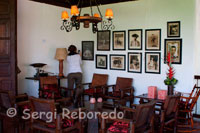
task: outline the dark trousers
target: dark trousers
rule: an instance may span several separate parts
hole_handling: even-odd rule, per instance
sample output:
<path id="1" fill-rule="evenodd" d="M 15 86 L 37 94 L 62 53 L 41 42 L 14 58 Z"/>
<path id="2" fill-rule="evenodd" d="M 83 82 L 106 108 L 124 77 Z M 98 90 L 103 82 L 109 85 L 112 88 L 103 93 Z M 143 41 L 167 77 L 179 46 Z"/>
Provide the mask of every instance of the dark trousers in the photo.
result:
<path id="1" fill-rule="evenodd" d="M 82 89 L 82 85 L 81 87 L 82 81 L 82 73 L 78 72 L 80 73 L 70 73 L 68 76 L 68 87 L 70 90 L 74 89 L 74 84 L 76 89 L 75 90 L 75 98 L 77 98 L 81 95 L 83 90 Z"/>

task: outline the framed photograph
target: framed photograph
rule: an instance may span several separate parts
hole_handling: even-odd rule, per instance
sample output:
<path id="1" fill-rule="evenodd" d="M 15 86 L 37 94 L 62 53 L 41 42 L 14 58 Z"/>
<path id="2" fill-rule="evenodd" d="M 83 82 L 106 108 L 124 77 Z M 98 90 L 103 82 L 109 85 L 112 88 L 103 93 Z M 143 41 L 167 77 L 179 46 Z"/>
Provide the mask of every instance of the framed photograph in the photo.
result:
<path id="1" fill-rule="evenodd" d="M 126 45 L 125 40 L 125 31 L 113 31 L 113 50 L 125 50 L 125 43 Z"/>
<path id="2" fill-rule="evenodd" d="M 160 74 L 161 63 L 160 62 L 160 53 L 158 52 L 146 52 L 145 55 L 145 73 L 149 73 Z"/>
<path id="3" fill-rule="evenodd" d="M 167 22 L 167 37 L 180 37 L 180 21 L 170 21 L 172 22 Z"/>
<path id="4" fill-rule="evenodd" d="M 94 60 L 94 41 L 82 41 L 82 60 Z"/>
<path id="5" fill-rule="evenodd" d="M 172 63 L 173 64 L 181 64 L 182 62 L 182 39 L 165 39 L 165 44 L 164 59 L 166 60 L 167 53 L 170 51 L 171 51 Z"/>
<path id="6" fill-rule="evenodd" d="M 131 50 L 142 50 L 142 29 L 137 29 L 133 30 L 128 30 L 128 49 Z"/>
<path id="7" fill-rule="evenodd" d="M 154 51 L 162 49 L 161 48 L 161 29 L 147 29 L 149 30 L 145 30 L 145 50 L 150 50 Z"/>
<path id="8" fill-rule="evenodd" d="M 129 52 L 128 55 L 128 72 L 139 73 L 143 72 L 142 71 L 142 53 Z"/>
<path id="9" fill-rule="evenodd" d="M 97 53 L 96 58 L 96 68 L 103 69 L 107 69 L 107 55 L 98 55 Z"/>
<path id="10" fill-rule="evenodd" d="M 110 31 L 98 31 L 97 34 L 97 51 L 110 51 Z"/>
<path id="11" fill-rule="evenodd" d="M 125 70 L 126 65 L 125 64 L 125 59 L 126 61 L 125 57 L 127 56 L 123 55 L 110 55 L 110 70 Z"/>

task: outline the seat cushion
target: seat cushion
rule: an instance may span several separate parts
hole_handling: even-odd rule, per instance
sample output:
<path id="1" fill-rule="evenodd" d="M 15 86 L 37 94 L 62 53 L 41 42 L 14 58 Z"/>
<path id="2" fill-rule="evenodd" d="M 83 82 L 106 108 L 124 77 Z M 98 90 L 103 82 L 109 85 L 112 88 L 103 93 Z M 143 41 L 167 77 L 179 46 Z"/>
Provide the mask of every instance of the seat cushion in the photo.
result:
<path id="1" fill-rule="evenodd" d="M 43 87 L 43 91 L 44 93 L 43 94 L 45 98 L 52 98 L 52 94 L 53 96 L 52 92 L 53 93 L 55 94 L 54 97 L 56 98 L 60 98 L 60 96 L 61 98 L 60 93 L 58 89 L 58 85 L 56 84 L 45 84 Z"/>
<path id="2" fill-rule="evenodd" d="M 62 124 L 62 128 L 66 128 L 71 127 L 74 125 L 74 120 L 64 119 L 63 118 Z M 55 128 L 55 124 L 48 124 L 47 127 L 50 128 Z"/>
<path id="3" fill-rule="evenodd" d="M 108 131 L 116 133 L 128 133 L 128 129 L 129 127 L 128 123 L 122 122 L 114 122 L 108 129 Z"/>
<path id="4" fill-rule="evenodd" d="M 95 92 L 96 91 L 92 88 L 84 90 L 84 93 L 89 94 L 94 94 Z M 99 88 L 99 90 L 97 87 L 96 92 L 97 93 L 101 93 L 102 91 L 103 90 Z"/>

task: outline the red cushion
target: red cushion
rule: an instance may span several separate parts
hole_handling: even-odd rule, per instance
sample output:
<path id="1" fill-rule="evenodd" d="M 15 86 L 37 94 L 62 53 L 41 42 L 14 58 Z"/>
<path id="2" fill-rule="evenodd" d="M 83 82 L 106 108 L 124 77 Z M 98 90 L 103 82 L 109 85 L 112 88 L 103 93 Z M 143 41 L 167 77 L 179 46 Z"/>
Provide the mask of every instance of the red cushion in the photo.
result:
<path id="1" fill-rule="evenodd" d="M 108 131 L 118 133 L 128 133 L 128 123 L 122 122 L 114 122 L 108 129 Z"/>
<path id="2" fill-rule="evenodd" d="M 95 93 L 95 90 L 92 88 L 84 90 L 84 93 L 88 93 L 92 94 Z M 101 93 L 102 91 L 103 90 L 99 88 L 99 90 L 97 87 L 96 92 L 96 93 Z"/>
<path id="3" fill-rule="evenodd" d="M 58 87 L 56 84 L 47 84 L 45 85 L 44 85 L 43 89 L 44 89 L 44 93 L 43 92 L 44 96 L 44 97 L 48 98 L 52 98 L 53 93 L 52 95 L 52 93 L 53 91 L 55 95 L 54 96 L 56 98 L 60 98 L 61 97 L 59 92 Z M 47 91 L 45 91 L 45 90 L 49 90 Z"/>
<path id="4" fill-rule="evenodd" d="M 65 119 L 61 122 L 63 122 L 62 127 L 62 128 L 66 128 L 71 127 L 74 125 L 74 121 L 73 120 Z M 56 127 L 55 124 L 48 124 L 47 127 L 50 128 L 55 128 Z"/>

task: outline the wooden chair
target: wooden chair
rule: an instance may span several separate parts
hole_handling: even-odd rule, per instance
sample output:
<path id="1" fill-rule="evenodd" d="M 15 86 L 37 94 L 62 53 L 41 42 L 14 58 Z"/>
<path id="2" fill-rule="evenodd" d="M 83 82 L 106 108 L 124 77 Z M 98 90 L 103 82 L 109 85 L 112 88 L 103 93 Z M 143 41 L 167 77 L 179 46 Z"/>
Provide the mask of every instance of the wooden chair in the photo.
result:
<path id="1" fill-rule="evenodd" d="M 33 113 L 43 113 L 42 117 L 39 116 L 39 114 L 37 119 L 31 118 L 31 123 L 30 128 L 32 133 L 35 130 L 43 131 L 51 133 L 72 132 L 70 131 L 77 130 L 81 133 L 83 133 L 84 125 L 83 120 L 79 119 L 79 114 L 77 117 L 77 119 L 74 119 L 66 117 L 63 116 L 63 112 L 56 112 L 56 108 L 55 103 L 53 99 L 44 99 L 32 97 L 30 98 L 31 106 L 31 115 L 32 117 Z M 69 117 L 71 113 L 73 113 L 77 112 L 77 114 L 78 114 L 80 110 L 81 112 L 85 110 L 84 109 L 78 110 L 80 109 L 72 109 L 68 115 Z M 51 114 L 51 117 L 48 117 L 47 113 Z"/>
<path id="2" fill-rule="evenodd" d="M 161 109 L 154 109 L 159 112 L 158 113 L 157 115 L 156 113 L 157 122 L 158 122 L 160 123 L 156 125 L 160 125 L 160 133 L 161 133 L 165 130 L 164 129 L 176 132 L 177 122 L 178 106 L 178 104 L 180 100 L 180 95 L 170 95 L 169 97 L 168 95 L 164 103 L 163 108 L 163 109 L 159 110 Z M 175 125 L 171 128 L 167 127 L 171 124 Z"/>
<path id="3" fill-rule="evenodd" d="M 48 76 L 46 77 L 40 77 L 40 81 L 39 96 L 41 98 L 57 99 L 58 99 L 62 97 L 62 93 L 60 92 L 64 92 L 66 96 L 67 95 L 69 96 L 70 95 L 66 93 L 69 93 L 69 91 L 72 91 L 73 94 L 73 90 L 70 90 L 64 87 L 60 87 L 58 84 L 58 80 L 56 76 Z"/>
<path id="4" fill-rule="evenodd" d="M 124 117 L 123 119 L 117 119 L 119 118 L 114 119 L 109 117 L 102 118 L 104 117 L 99 116 L 100 122 L 101 120 L 101 125 L 100 132 L 105 133 L 114 133 L 112 132 L 122 133 L 126 132 L 133 133 L 142 133 L 146 131 L 151 132 L 153 133 L 154 131 L 153 126 L 154 128 L 154 110 L 156 102 L 157 101 L 151 101 L 150 103 L 142 104 L 139 105 L 134 109 L 126 107 L 120 107 L 121 110 L 123 110 L 125 116 L 127 115 L 128 117 Z M 132 118 L 131 116 L 130 118 L 130 113 L 132 113 Z M 113 124 L 110 124 L 111 123 Z"/>
<path id="5" fill-rule="evenodd" d="M 88 85 L 88 89 L 85 89 L 84 91 L 84 95 L 88 95 L 89 96 L 89 100 L 91 96 L 95 97 L 102 96 L 103 90 L 102 88 L 107 85 L 108 77 L 108 75 L 106 74 L 98 74 L 94 73 L 93 76 L 92 82 L 90 83 L 86 83 L 82 84 L 83 86 Z"/>
<path id="6" fill-rule="evenodd" d="M 104 87 L 104 93 L 103 98 L 106 99 L 113 99 L 115 101 L 121 102 L 121 104 L 125 104 L 126 101 L 130 101 L 130 106 L 133 102 L 134 96 L 133 97 L 134 88 L 132 86 L 133 79 L 131 78 L 117 77 L 117 80 L 115 85 L 111 85 Z M 112 88 L 112 92 L 108 92 L 109 87 L 110 88 Z"/>
<path id="7" fill-rule="evenodd" d="M 194 126 L 193 117 L 193 111 L 195 104 L 196 104 L 200 94 L 200 88 L 195 85 L 194 86 L 194 87 L 190 95 L 188 96 L 190 97 L 187 97 L 181 96 L 181 101 L 179 105 L 179 118 L 178 116 L 179 122 L 181 122 L 178 126 L 181 127 L 191 127 L 191 129 L 192 131 Z M 184 120 L 183 123 L 182 122 L 181 120 Z"/>
<path id="8" fill-rule="evenodd" d="M 27 123 L 27 120 L 22 119 L 23 113 L 22 113 L 24 109 L 28 109 L 29 103 L 27 94 L 23 94 L 16 96 L 15 96 L 10 92 L 12 91 L 6 91 L 0 90 L 0 117 L 2 122 L 3 132 L 18 132 L 22 129 L 20 128 L 24 128 L 25 124 L 26 121 Z M 7 110 L 10 108 L 14 108 L 17 112 L 17 114 L 13 117 L 8 117 L 7 114 Z"/>

